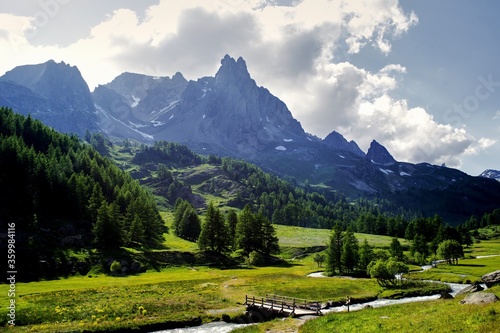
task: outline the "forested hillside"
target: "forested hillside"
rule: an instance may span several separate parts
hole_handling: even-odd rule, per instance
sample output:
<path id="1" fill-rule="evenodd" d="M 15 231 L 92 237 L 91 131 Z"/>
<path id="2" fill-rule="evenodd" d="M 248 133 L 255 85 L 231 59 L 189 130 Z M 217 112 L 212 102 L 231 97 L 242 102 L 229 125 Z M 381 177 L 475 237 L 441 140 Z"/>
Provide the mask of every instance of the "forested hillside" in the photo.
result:
<path id="1" fill-rule="evenodd" d="M 15 223 L 15 233 L 18 279 L 30 280 L 73 273 L 78 269 L 85 270 L 89 263 L 79 261 L 69 253 L 88 252 L 96 248 L 101 255 L 125 245 L 136 248 L 161 246 L 163 239 L 164 227 L 153 196 L 127 173 L 122 171 L 109 159 L 102 156 L 90 145 L 82 143 L 77 137 L 61 134 L 44 125 L 39 121 L 13 113 L 10 109 L 0 108 L 0 223 L 5 231 L 7 224 Z"/>
<path id="2" fill-rule="evenodd" d="M 349 226 L 360 232 L 403 237 L 409 221 L 420 214 L 404 210 L 386 200 L 368 200 L 360 199 L 350 202 L 345 199 L 342 194 L 307 185 L 303 187 L 296 186 L 291 182 L 265 172 L 257 166 L 244 161 L 227 158 L 220 158 L 212 155 L 204 156 L 195 154 L 185 146 L 173 143 L 157 142 L 152 146 L 141 145 L 135 148 L 127 141 L 122 147 L 114 146 L 110 150 L 128 152 L 128 160 L 124 163 L 122 154 L 121 164 L 144 185 L 150 187 L 157 197 L 159 202 L 165 205 L 165 209 L 172 209 L 177 199 L 181 198 L 188 201 L 200 210 L 204 210 L 208 202 L 207 198 L 214 200 L 222 207 L 241 209 L 246 205 L 251 205 L 255 211 L 277 224 L 314 228 L 331 228 L 338 222 L 345 226 Z"/>

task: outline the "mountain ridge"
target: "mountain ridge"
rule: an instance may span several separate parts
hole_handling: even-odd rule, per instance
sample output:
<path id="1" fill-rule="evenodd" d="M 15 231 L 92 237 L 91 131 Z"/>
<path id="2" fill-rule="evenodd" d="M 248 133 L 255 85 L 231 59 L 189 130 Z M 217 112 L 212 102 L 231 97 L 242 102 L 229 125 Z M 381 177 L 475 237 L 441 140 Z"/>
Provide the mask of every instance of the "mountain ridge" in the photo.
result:
<path id="1" fill-rule="evenodd" d="M 43 118 L 53 127 L 64 132 L 72 130 L 81 135 L 84 125 L 91 131 L 100 131 L 112 137 L 123 139 L 134 139 L 147 144 L 160 140 L 185 144 L 196 153 L 244 159 L 280 176 L 293 179 L 298 183 L 322 184 L 334 192 L 341 192 L 352 198 L 363 197 L 386 197 L 409 191 L 444 191 L 449 188 L 478 182 L 475 178 L 457 170 L 423 163 L 417 164 L 396 161 L 383 145 L 373 140 L 366 155 L 353 140 L 348 142 L 340 133 L 332 131 L 324 140 L 306 132 L 284 103 L 267 89 L 257 85 L 248 71 L 245 60 L 240 56 L 237 60 L 225 54 L 215 75 L 187 81 L 179 71 L 174 76 L 156 77 L 133 73 L 122 73 L 109 83 L 97 87 L 91 94 L 92 107 L 78 107 L 79 99 L 73 98 L 84 82 L 77 68 L 61 63 L 50 62 L 13 70 L 0 79 L 0 84 L 9 89 L 0 91 L 0 103 L 18 102 L 14 108 Z M 48 117 L 46 110 L 53 107 L 53 101 L 41 94 L 45 91 L 61 93 L 56 101 L 65 101 L 65 107 L 58 109 L 56 120 Z M 86 119 L 76 128 L 66 121 L 56 121 L 64 118 L 65 113 L 78 113 Z M 38 73 L 52 71 L 53 82 L 50 86 Z M 65 71 L 71 74 L 70 84 L 63 87 L 66 78 L 57 78 L 56 72 L 64 76 Z M 498 182 L 490 183 L 481 181 L 485 187 L 497 188 Z M 21 73 L 17 83 L 10 80 L 16 72 Z M 24 93 L 31 94 L 28 101 L 21 98 Z M 27 73 L 35 73 L 32 80 L 26 79 Z M 74 92 L 67 92 L 73 86 Z"/>

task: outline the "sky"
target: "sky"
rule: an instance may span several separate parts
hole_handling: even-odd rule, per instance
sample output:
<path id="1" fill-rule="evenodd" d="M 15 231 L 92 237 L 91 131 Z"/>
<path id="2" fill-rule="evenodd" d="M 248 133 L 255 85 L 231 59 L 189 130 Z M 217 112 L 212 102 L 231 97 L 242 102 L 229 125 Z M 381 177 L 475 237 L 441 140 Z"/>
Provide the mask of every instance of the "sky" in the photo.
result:
<path id="1" fill-rule="evenodd" d="M 0 5 L 0 75 L 19 65 L 42 63 L 50 59 L 77 66 L 92 90 L 98 85 L 107 83 L 124 71 L 169 77 L 180 71 L 187 79 L 195 80 L 204 76 L 214 76 L 224 55 L 244 58 L 253 79 L 287 104 L 291 112 L 307 132 L 323 138 L 334 130 L 355 141 L 365 153 L 373 139 L 385 146 L 397 160 L 415 163 L 425 162 L 457 168 L 472 175 L 477 175 L 486 169 L 500 169 L 500 2 L 493 0 L 475 2 L 466 0 L 446 1 L 420 0 L 179 0 L 1 0 Z"/>

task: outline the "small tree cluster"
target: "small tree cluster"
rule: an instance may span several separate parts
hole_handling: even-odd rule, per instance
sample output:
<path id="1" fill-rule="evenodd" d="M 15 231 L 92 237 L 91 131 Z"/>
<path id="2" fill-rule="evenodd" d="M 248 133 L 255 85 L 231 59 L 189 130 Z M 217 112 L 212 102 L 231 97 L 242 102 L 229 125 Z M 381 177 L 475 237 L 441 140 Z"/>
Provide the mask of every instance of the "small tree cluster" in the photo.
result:
<path id="1" fill-rule="evenodd" d="M 437 253 L 441 258 L 445 259 L 448 264 L 458 264 L 458 260 L 464 256 L 463 248 L 461 244 L 454 240 L 445 240 L 438 245 Z"/>
<path id="2" fill-rule="evenodd" d="M 188 202 L 179 198 L 175 203 L 174 213 L 173 230 L 175 235 L 187 240 L 197 242 L 200 250 L 207 251 L 211 251 L 223 254 L 233 251 L 239 250 L 247 258 L 253 251 L 262 255 L 268 255 L 275 254 L 279 252 L 278 240 L 275 229 L 268 219 L 261 214 L 254 214 L 251 208 L 248 204 L 239 215 L 235 212 L 231 210 L 224 216 L 216 206 L 210 201 L 202 223 L 194 207 Z"/>
<path id="3" fill-rule="evenodd" d="M 373 261 L 368 265 L 367 270 L 368 274 L 373 278 L 376 278 L 380 286 L 387 287 L 391 287 L 400 286 L 402 283 L 401 274 L 408 273 L 409 269 L 407 265 L 399 261 L 395 258 L 392 257 L 387 260 L 379 260 Z"/>
<path id="4" fill-rule="evenodd" d="M 340 274 L 344 272 L 352 272 L 359 267 L 360 261 L 360 251 L 358 241 L 354 235 L 354 233 L 350 228 L 344 231 L 339 222 L 334 227 L 331 235 L 329 245 L 327 249 L 326 267 L 326 271 L 328 275 Z M 362 248 L 366 256 L 369 252 L 366 248 Z M 363 260 L 367 260 L 364 256 Z"/>
<path id="5" fill-rule="evenodd" d="M 197 241 L 201 231 L 201 222 L 199 217 L 194 207 L 187 201 L 182 199 L 178 199 L 175 204 L 174 211 L 174 220 L 172 225 L 174 234 L 179 237 L 187 240 L 195 242 Z"/>

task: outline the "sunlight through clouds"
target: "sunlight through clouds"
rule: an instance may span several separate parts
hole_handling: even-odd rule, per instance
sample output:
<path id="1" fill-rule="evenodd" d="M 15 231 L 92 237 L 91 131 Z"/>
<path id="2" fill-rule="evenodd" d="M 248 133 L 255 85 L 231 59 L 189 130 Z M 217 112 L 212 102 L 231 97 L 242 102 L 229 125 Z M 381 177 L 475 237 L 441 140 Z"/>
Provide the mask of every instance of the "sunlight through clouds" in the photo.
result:
<path id="1" fill-rule="evenodd" d="M 420 22 L 414 11 L 404 11 L 397 0 L 355 1 L 302 0 L 286 5 L 282 1 L 242 0 L 161 0 L 141 12 L 120 8 L 110 12 L 102 22 L 90 28 L 87 36 L 65 46 L 49 45 L 33 46 L 25 35 L 33 18 L 0 13 L 0 47 L 10 50 L 11 58 L 0 65 L 3 72 L 21 64 L 41 62 L 52 59 L 77 65 L 91 88 L 108 82 L 124 71 L 137 72 L 152 75 L 171 75 L 180 71 L 186 78 L 195 80 L 203 76 L 213 76 L 225 54 L 245 59 L 250 73 L 259 85 L 265 87 L 286 103 L 292 113 L 302 124 L 305 130 L 320 137 L 324 137 L 334 130 L 357 142 L 364 151 L 374 138 L 385 145 L 398 161 L 444 163 L 459 167 L 464 156 L 477 153 L 493 145 L 495 140 L 486 138 L 476 139 L 464 129 L 440 123 L 423 107 L 409 107 L 407 100 L 396 97 L 394 93 L 408 73 L 405 64 L 389 63 L 377 70 L 357 67 L 348 58 L 369 46 L 385 55 L 391 53 L 393 40 L 401 38 Z M 341 62 L 333 56 L 341 44 L 347 45 L 345 59 Z M 63 7 L 58 15 L 66 14 Z"/>

